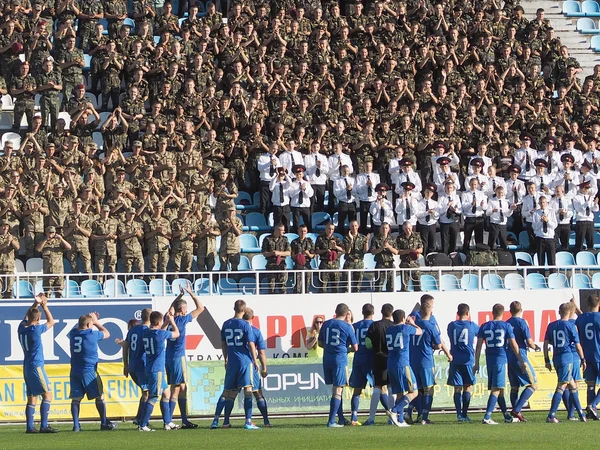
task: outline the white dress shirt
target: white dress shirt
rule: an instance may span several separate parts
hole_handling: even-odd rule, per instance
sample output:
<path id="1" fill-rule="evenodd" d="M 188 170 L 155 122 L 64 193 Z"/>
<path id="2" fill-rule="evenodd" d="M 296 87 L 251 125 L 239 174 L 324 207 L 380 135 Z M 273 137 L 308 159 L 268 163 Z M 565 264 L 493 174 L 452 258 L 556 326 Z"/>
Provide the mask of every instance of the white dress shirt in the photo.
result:
<path id="1" fill-rule="evenodd" d="M 327 181 L 329 172 L 329 167 L 327 159 L 325 155 L 318 153 L 315 153 L 304 156 L 304 164 L 306 168 L 306 177 L 309 182 L 314 185 L 325 185 Z M 315 164 L 318 160 L 320 163 L 320 167 Z M 319 169 L 319 173 L 317 176 L 317 169 Z"/>
<path id="2" fill-rule="evenodd" d="M 272 202 L 274 206 L 286 206 L 290 204 L 290 189 L 292 182 L 291 178 L 287 174 L 281 183 L 277 177 L 273 178 L 270 183 L 270 189 L 272 193 L 271 198 Z M 281 201 L 280 193 L 283 188 L 283 201 Z"/>
<path id="3" fill-rule="evenodd" d="M 579 173 L 574 170 L 570 170 L 568 173 L 571 179 L 567 181 L 567 185 L 565 183 L 567 172 L 562 169 L 557 171 L 554 178 L 551 187 L 554 192 L 559 185 L 563 185 L 564 187 L 565 196 L 571 199 L 576 195 L 578 191 L 579 177 Z M 568 189 L 566 186 L 568 185 Z"/>
<path id="4" fill-rule="evenodd" d="M 290 197 L 290 203 L 291 207 L 299 207 L 306 208 L 310 207 L 312 198 L 314 194 L 314 190 L 309 182 L 303 179 L 302 181 L 296 180 L 292 182 L 288 192 Z M 300 202 L 300 194 L 301 190 L 303 193 L 302 197 L 302 202 Z M 304 188 L 304 191 L 301 189 Z"/>
<path id="5" fill-rule="evenodd" d="M 462 214 L 462 204 L 459 196 L 456 192 L 450 195 L 444 195 L 438 198 L 438 207 L 439 223 L 452 223 L 457 222 L 458 217 L 453 215 L 449 219 L 447 214 L 449 206 L 455 207 L 455 213 L 459 215 Z"/>
<path id="6" fill-rule="evenodd" d="M 436 200 L 423 198 L 418 202 L 417 209 L 417 214 L 418 224 L 430 226 L 436 224 L 439 218 L 438 204 Z M 429 210 L 433 210 L 430 214 Z"/>
<path id="7" fill-rule="evenodd" d="M 513 204 L 521 204 L 524 196 L 526 195 L 526 190 L 524 182 L 518 179 L 514 180 L 510 179 L 506 180 L 505 197 Z M 514 196 L 516 192 L 516 197 Z"/>
<path id="8" fill-rule="evenodd" d="M 396 204 L 395 211 L 397 215 L 397 222 L 400 226 L 406 221 L 410 222 L 413 226 L 416 225 L 417 221 L 418 200 L 414 196 L 409 194 L 408 196 L 397 198 Z"/>
<path id="9" fill-rule="evenodd" d="M 537 157 L 537 151 L 530 148 L 526 149 L 522 147 L 515 152 L 515 164 L 519 165 L 521 168 L 520 178 L 524 180 L 528 180 L 536 174 L 535 169 L 534 162 Z M 529 162 L 529 170 L 526 169 Z"/>
<path id="10" fill-rule="evenodd" d="M 330 180 L 334 180 L 341 175 L 341 167 L 346 165 L 350 168 L 350 173 L 354 173 L 352 162 L 350 156 L 344 153 L 339 154 L 334 154 L 329 156 L 328 159 L 329 172 L 328 175 Z"/>
<path id="11" fill-rule="evenodd" d="M 555 175 L 551 174 L 544 173 L 540 175 L 536 175 L 530 179 L 535 185 L 537 191 L 544 195 L 553 195 L 554 189 Z M 543 190 L 542 185 L 544 188 Z"/>
<path id="12" fill-rule="evenodd" d="M 354 177 L 350 176 L 344 177 L 337 177 L 334 181 L 333 188 L 334 194 L 338 201 L 338 202 L 349 203 L 355 203 L 356 199 L 355 195 L 355 191 L 356 181 Z M 347 187 L 349 186 L 353 188 L 349 192 Z M 350 192 L 350 197 L 347 193 Z"/>
<path id="13" fill-rule="evenodd" d="M 474 218 L 475 217 L 482 217 L 485 213 L 487 209 L 487 197 L 482 191 L 476 190 L 477 191 L 467 190 L 462 195 L 462 208 L 464 217 Z M 475 206 L 475 212 L 473 212 L 473 206 Z"/>
<path id="14" fill-rule="evenodd" d="M 304 165 L 304 161 L 303 156 L 298 150 L 294 150 L 292 151 L 285 151 L 279 154 L 279 158 L 281 165 L 286 167 L 290 173 L 291 173 L 295 165 Z"/>
<path id="15" fill-rule="evenodd" d="M 531 222 L 533 220 L 532 216 L 534 212 L 538 207 L 540 194 L 539 192 L 535 192 L 532 196 L 528 194 L 523 197 L 522 206 L 522 216 L 526 222 Z"/>
<path id="16" fill-rule="evenodd" d="M 275 169 L 282 166 L 280 161 L 278 157 L 269 153 L 263 153 L 259 158 L 257 164 L 261 181 L 270 182 L 277 174 L 276 170 L 273 171 L 273 175 L 271 175 L 271 168 Z"/>
<path id="17" fill-rule="evenodd" d="M 377 226 L 380 226 L 382 222 L 382 209 L 383 211 L 383 222 L 387 222 L 391 225 L 395 225 L 394 216 L 394 210 L 393 206 L 391 202 L 385 198 L 381 198 L 383 199 L 372 202 L 369 210 L 373 224 Z"/>
<path id="18" fill-rule="evenodd" d="M 496 198 L 489 200 L 486 215 L 490 217 L 490 222 L 494 224 L 501 225 L 506 225 L 509 217 L 513 214 L 513 209 L 510 208 L 510 202 L 506 198 L 502 197 L 503 198 Z"/>
<path id="19" fill-rule="evenodd" d="M 376 173 L 372 172 L 368 174 L 364 173 L 359 174 L 356 178 L 356 190 L 358 197 L 360 201 L 366 201 L 371 202 L 377 200 L 377 193 L 375 190 L 376 186 L 380 183 L 380 176 Z M 371 191 L 369 196 L 369 187 L 367 183 L 370 178 L 371 184 Z"/>
<path id="20" fill-rule="evenodd" d="M 547 206 L 545 209 L 537 209 L 533 215 L 532 225 L 535 236 L 542 238 L 549 239 L 553 239 L 555 234 L 555 229 L 557 226 L 557 222 L 555 213 L 553 209 Z M 544 223 L 541 219 L 545 214 L 548 218 L 546 230 L 544 230 Z"/>
<path id="21" fill-rule="evenodd" d="M 555 211 L 556 219 L 557 217 L 558 224 L 569 224 L 574 214 L 572 199 L 565 196 L 561 198 L 555 197 L 550 201 L 549 207 Z M 560 216 L 560 212 L 562 209 L 563 215 L 562 219 Z"/>
<path id="22" fill-rule="evenodd" d="M 580 193 L 573 198 L 573 206 L 577 223 L 578 221 L 594 221 L 594 213 L 599 210 L 598 204 L 596 204 L 594 200 L 594 196 L 589 192 L 587 196 Z"/>

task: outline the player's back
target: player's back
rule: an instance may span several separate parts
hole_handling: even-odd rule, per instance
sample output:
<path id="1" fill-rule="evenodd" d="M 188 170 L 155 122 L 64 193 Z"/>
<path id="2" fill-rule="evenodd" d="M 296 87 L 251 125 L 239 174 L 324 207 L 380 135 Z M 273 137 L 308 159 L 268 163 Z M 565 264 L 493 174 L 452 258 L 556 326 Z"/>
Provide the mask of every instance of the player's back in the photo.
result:
<path id="1" fill-rule="evenodd" d="M 388 367 L 404 367 L 410 365 L 410 337 L 416 334 L 416 328 L 412 326 L 404 324 L 399 324 L 388 328 L 386 332 L 386 340 L 388 351 Z"/>
<path id="2" fill-rule="evenodd" d="M 386 333 L 388 328 L 394 325 L 392 321 L 388 319 L 382 319 L 378 321 L 374 321 L 370 326 L 367 333 L 367 337 L 371 340 L 373 353 L 377 356 L 388 357 L 388 348 L 386 338 Z"/>
<path id="3" fill-rule="evenodd" d="M 579 359 L 579 355 L 577 351 L 576 346 L 574 342 L 571 342 L 569 347 L 573 356 L 574 361 Z M 576 320 L 577 319 L 572 318 L 570 320 L 569 318 L 569 323 L 573 325 L 575 327 L 576 333 L 578 336 L 579 334 L 577 329 Z"/>
<path id="4" fill-rule="evenodd" d="M 527 322 L 523 318 L 517 317 L 510 317 L 506 322 L 512 326 L 515 339 L 521 355 L 523 358 L 527 358 L 528 340 L 531 338 L 530 329 Z M 507 352 L 508 358 L 511 362 L 516 362 L 517 360 L 516 356 L 513 351 L 507 348 Z"/>
<path id="5" fill-rule="evenodd" d="M 129 351 L 128 355 L 129 361 L 129 371 L 132 373 L 145 371 L 146 357 L 143 341 L 144 333 L 148 329 L 147 325 L 141 324 L 133 327 L 128 331 L 126 339 L 129 345 Z"/>
<path id="6" fill-rule="evenodd" d="M 422 335 L 413 335 L 410 342 L 410 362 L 413 367 L 419 366 L 425 368 L 430 368 L 435 366 L 433 355 L 433 347 L 439 345 L 441 342 L 441 338 L 436 325 L 429 320 L 419 319 L 414 323 L 422 329 Z"/>
<path id="7" fill-rule="evenodd" d="M 242 319 L 233 318 L 227 320 L 223 325 L 221 332 L 221 340 L 226 343 L 228 355 L 227 364 L 241 366 L 252 363 L 252 359 L 248 345 L 249 339 L 251 335 L 252 331 L 250 324 Z"/>
<path id="8" fill-rule="evenodd" d="M 76 327 L 69 332 L 68 336 L 70 340 L 71 362 L 71 370 L 77 372 L 84 372 L 96 369 L 98 361 L 98 342 L 104 339 L 104 334 L 100 331 L 89 328 L 81 330 Z"/>
<path id="9" fill-rule="evenodd" d="M 179 331 L 180 335 L 176 338 L 169 339 L 167 342 L 166 353 L 166 359 L 173 359 L 179 357 L 185 356 L 186 327 L 193 319 L 191 314 L 187 314 L 185 315 L 179 315 L 174 317 L 174 321 Z M 169 326 L 169 331 L 172 328 Z"/>
<path id="10" fill-rule="evenodd" d="M 573 355 L 571 349 L 571 342 L 579 342 L 579 337 L 575 326 L 568 321 L 562 320 L 557 320 L 557 321 L 550 323 L 547 328 L 545 338 L 552 346 L 553 353 L 552 358 L 555 364 L 562 364 L 560 365 L 571 364 L 573 361 Z"/>
<path id="11" fill-rule="evenodd" d="M 493 320 L 485 323 L 481 326 L 478 333 L 478 337 L 484 339 L 486 346 L 486 351 L 485 351 L 487 363 L 494 365 L 507 363 L 507 343 L 510 338 L 514 338 L 514 334 L 511 325 L 501 320 Z"/>
<path id="12" fill-rule="evenodd" d="M 586 361 L 600 363 L 600 312 L 586 312 L 578 317 L 576 321 L 580 340 L 584 355 Z"/>
<path id="13" fill-rule="evenodd" d="M 24 354 L 24 360 L 23 358 L 24 367 L 38 367 L 44 365 L 44 358 L 42 340 L 42 334 L 48 330 L 46 324 L 42 324 L 27 326 L 27 321 L 23 320 L 19 325 L 18 330 L 18 338 Z"/>
<path id="14" fill-rule="evenodd" d="M 251 326 L 251 331 L 250 342 L 254 342 L 256 349 L 257 352 L 261 350 L 266 350 L 266 343 L 261 332 L 257 327 L 253 326 Z"/>
<path id="15" fill-rule="evenodd" d="M 356 343 L 356 339 L 353 327 L 345 321 L 333 318 L 324 322 L 320 331 L 318 339 L 323 344 L 324 352 L 323 362 L 327 364 L 332 364 L 343 365 L 347 363 L 348 346 L 352 343 Z"/>
<path id="16" fill-rule="evenodd" d="M 477 336 L 479 329 L 478 325 L 469 320 L 455 320 L 457 321 L 450 322 L 447 328 L 447 332 L 450 340 L 450 352 L 453 358 L 453 363 L 460 365 L 474 365 L 474 341 Z"/>
<path id="17" fill-rule="evenodd" d="M 428 320 L 434 325 L 438 332 L 439 333 L 441 334 L 441 329 L 440 331 L 439 325 L 434 315 L 430 315 L 430 316 Z M 411 315 L 415 320 L 421 319 L 421 315 L 419 310 L 415 310 Z"/>
<path id="18" fill-rule="evenodd" d="M 165 370 L 166 349 L 166 339 L 170 339 L 172 336 L 172 332 L 170 331 L 159 329 L 145 328 L 143 335 L 143 345 L 146 358 L 146 364 L 145 369 L 146 373 L 153 373 L 160 372 Z"/>
<path id="19" fill-rule="evenodd" d="M 354 329 L 356 338 L 358 345 L 358 351 L 354 354 L 354 359 L 366 364 L 372 362 L 374 353 L 372 349 L 368 349 L 366 346 L 366 341 L 368 330 L 374 320 L 364 319 L 353 324 Z"/>

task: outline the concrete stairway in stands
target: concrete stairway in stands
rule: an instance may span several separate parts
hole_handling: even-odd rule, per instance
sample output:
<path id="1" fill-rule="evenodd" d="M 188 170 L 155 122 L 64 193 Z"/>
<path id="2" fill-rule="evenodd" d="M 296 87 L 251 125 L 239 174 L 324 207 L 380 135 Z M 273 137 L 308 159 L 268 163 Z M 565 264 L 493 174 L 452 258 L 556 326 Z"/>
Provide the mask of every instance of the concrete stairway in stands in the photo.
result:
<path id="1" fill-rule="evenodd" d="M 562 14 L 562 2 L 552 1 L 548 0 L 536 1 L 525 0 L 520 3 L 525 11 L 526 18 L 530 20 L 535 18 L 537 8 L 543 8 L 545 11 L 545 17 L 550 20 L 552 26 L 563 44 L 568 46 L 570 56 L 575 57 L 579 62 L 583 70 L 580 75 L 582 79 L 593 73 L 593 68 L 596 64 L 600 64 L 600 53 L 595 53 L 590 48 L 591 35 L 583 35 L 576 31 L 576 26 L 577 18 L 568 18 Z"/>

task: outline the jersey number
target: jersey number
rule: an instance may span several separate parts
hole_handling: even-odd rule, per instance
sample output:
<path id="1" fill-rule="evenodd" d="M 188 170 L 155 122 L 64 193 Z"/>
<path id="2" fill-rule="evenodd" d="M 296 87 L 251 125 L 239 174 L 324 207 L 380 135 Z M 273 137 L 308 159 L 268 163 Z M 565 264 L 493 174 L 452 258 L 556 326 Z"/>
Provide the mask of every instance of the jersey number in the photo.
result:
<path id="1" fill-rule="evenodd" d="M 325 341 L 326 345 L 339 346 L 341 342 L 340 339 L 340 330 L 338 329 L 332 328 L 334 329 L 327 328 L 326 331 Z"/>
<path id="2" fill-rule="evenodd" d="M 420 346 L 423 336 L 423 334 L 419 335 L 413 335 L 412 338 L 412 345 L 417 347 Z"/>
<path id="3" fill-rule="evenodd" d="M 131 350 L 135 352 L 137 349 L 137 344 L 138 336 L 135 334 L 134 333 L 131 337 L 131 341 L 130 346 Z"/>
<path id="4" fill-rule="evenodd" d="M 242 339 L 243 335 L 243 331 L 240 329 L 226 329 L 225 332 L 225 340 L 228 347 L 238 346 L 242 346 L 243 344 Z"/>
<path id="5" fill-rule="evenodd" d="M 553 337 L 554 345 L 559 348 L 563 348 L 567 344 L 566 335 L 564 331 L 560 330 L 554 330 L 553 333 Z"/>
<path id="6" fill-rule="evenodd" d="M 485 330 L 484 335 L 485 333 L 485 339 L 487 347 L 493 348 L 494 347 L 501 348 L 499 347 L 504 347 L 505 343 L 505 330 Z"/>
<path id="7" fill-rule="evenodd" d="M 593 323 L 589 323 L 585 325 L 584 330 L 586 339 L 590 341 L 594 340 L 594 332 L 593 327 L 594 329 L 594 325 Z"/>
<path id="8" fill-rule="evenodd" d="M 74 340 L 73 352 L 76 353 L 80 353 L 82 350 L 82 337 L 75 337 Z"/>
<path id="9" fill-rule="evenodd" d="M 396 348 L 404 349 L 403 335 L 401 334 L 397 334 L 395 338 L 391 335 L 386 335 L 386 338 L 388 350 L 392 350 Z"/>
<path id="10" fill-rule="evenodd" d="M 366 337 L 368 330 L 364 328 L 363 328 L 356 331 L 356 336 L 358 341 L 361 346 L 365 346 L 366 338 Z"/>
<path id="11" fill-rule="evenodd" d="M 154 340 L 150 338 L 143 338 L 144 348 L 146 354 L 150 354 L 154 355 L 155 353 Z"/>
<path id="12" fill-rule="evenodd" d="M 25 351 L 29 351 L 29 346 L 27 338 L 25 335 L 21 334 L 19 337 L 20 343 L 22 347 Z"/>
<path id="13" fill-rule="evenodd" d="M 464 345 L 467 346 L 468 344 L 468 330 L 465 328 L 460 331 L 460 334 L 457 335 L 457 331 L 455 328 L 453 331 L 453 342 L 455 346 L 459 345 L 459 343 Z"/>

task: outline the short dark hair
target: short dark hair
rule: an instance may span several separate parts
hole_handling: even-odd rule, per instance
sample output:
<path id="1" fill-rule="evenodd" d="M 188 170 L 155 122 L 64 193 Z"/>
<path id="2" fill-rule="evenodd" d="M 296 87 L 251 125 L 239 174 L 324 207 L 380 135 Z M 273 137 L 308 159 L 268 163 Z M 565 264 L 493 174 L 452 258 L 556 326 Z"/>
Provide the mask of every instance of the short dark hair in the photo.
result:
<path id="1" fill-rule="evenodd" d="M 254 315 L 254 311 L 250 308 L 246 308 L 243 316 L 243 320 L 249 320 L 253 319 Z"/>
<path id="2" fill-rule="evenodd" d="M 400 309 L 396 310 L 395 310 L 392 315 L 393 321 L 395 324 L 399 324 L 405 319 L 406 315 L 404 311 Z"/>
<path id="3" fill-rule="evenodd" d="M 513 315 L 518 313 L 522 311 L 522 306 L 520 302 L 518 301 L 512 301 L 510 305 L 510 311 Z"/>
<path id="4" fill-rule="evenodd" d="M 457 311 L 457 315 L 460 317 L 466 316 L 470 311 L 470 306 L 464 303 L 462 303 L 458 305 Z"/>
<path id="5" fill-rule="evenodd" d="M 151 326 L 158 326 L 162 320 L 163 319 L 163 315 L 161 312 L 157 311 L 152 311 L 152 313 L 150 315 L 150 320 Z"/>
<path id="6" fill-rule="evenodd" d="M 144 322 L 146 322 L 150 320 L 151 312 L 152 314 L 152 309 L 150 308 L 144 308 L 141 313 L 141 320 Z"/>
<path id="7" fill-rule="evenodd" d="M 362 308 L 362 312 L 363 316 L 368 317 L 366 316 L 371 316 L 373 315 L 375 310 L 373 305 L 369 303 L 365 304 L 364 304 Z"/>
<path id="8" fill-rule="evenodd" d="M 394 308 L 392 304 L 387 303 L 382 306 L 381 313 L 384 317 L 388 317 L 391 316 L 394 310 Z"/>
<path id="9" fill-rule="evenodd" d="M 236 300 L 234 304 L 234 312 L 237 314 L 244 312 L 246 308 L 246 303 L 244 300 L 238 299 L 240 300 Z"/>
<path id="10" fill-rule="evenodd" d="M 590 308 L 594 308 L 598 307 L 599 304 L 600 306 L 600 296 L 596 295 L 590 295 L 587 300 L 587 303 Z"/>
<path id="11" fill-rule="evenodd" d="M 494 305 L 492 311 L 494 319 L 503 315 L 505 310 L 504 306 L 501 304 L 498 303 Z"/>
<path id="12" fill-rule="evenodd" d="M 339 303 L 336 308 L 335 312 L 336 316 L 344 316 L 348 314 L 349 308 L 345 303 Z"/>
<path id="13" fill-rule="evenodd" d="M 173 303 L 173 307 L 176 313 L 182 312 L 184 305 L 188 305 L 186 301 L 182 299 L 179 299 Z"/>

